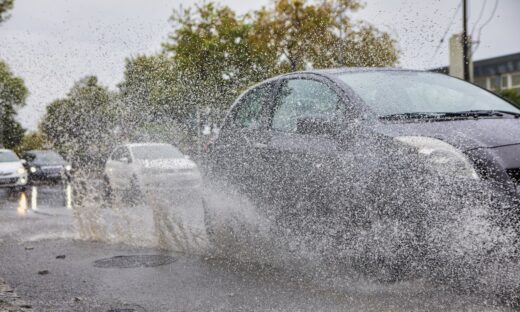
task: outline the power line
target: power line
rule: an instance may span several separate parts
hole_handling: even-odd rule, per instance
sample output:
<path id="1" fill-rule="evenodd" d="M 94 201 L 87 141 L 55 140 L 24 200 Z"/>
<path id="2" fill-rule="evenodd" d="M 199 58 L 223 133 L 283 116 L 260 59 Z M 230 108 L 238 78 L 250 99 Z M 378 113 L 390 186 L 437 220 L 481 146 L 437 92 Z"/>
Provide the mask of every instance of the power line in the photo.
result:
<path id="1" fill-rule="evenodd" d="M 489 17 L 480 27 L 478 31 L 478 34 L 476 42 L 479 43 L 473 51 L 473 55 L 474 54 L 480 45 L 480 40 L 482 32 L 482 31 L 492 20 L 495 14 L 498 7 L 499 0 L 496 0 L 495 3 L 493 10 Z"/>
<path id="2" fill-rule="evenodd" d="M 436 48 L 432 57 L 430 61 L 430 63 L 433 61 L 442 45 L 444 42 L 448 33 L 452 26 L 455 21 L 456 16 L 457 16 L 460 9 L 461 9 L 462 3 L 459 3 L 459 4 L 455 12 L 452 17 L 450 22 L 447 27 L 439 43 Z"/>
<path id="3" fill-rule="evenodd" d="M 476 27 L 482 18 L 488 1 L 484 1 L 480 11 L 478 17 L 475 21 L 473 27 L 471 31 L 471 36 L 473 36 L 474 32 L 476 28 Z"/>

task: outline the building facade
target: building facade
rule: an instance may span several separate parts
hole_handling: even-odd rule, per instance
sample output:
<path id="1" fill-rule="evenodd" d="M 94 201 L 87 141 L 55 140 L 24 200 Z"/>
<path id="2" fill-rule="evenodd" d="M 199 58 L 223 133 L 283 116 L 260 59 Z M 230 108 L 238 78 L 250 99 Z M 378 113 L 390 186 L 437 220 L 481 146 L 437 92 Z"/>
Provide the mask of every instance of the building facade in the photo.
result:
<path id="1" fill-rule="evenodd" d="M 520 93 L 520 53 L 513 54 L 497 57 L 476 61 L 474 63 L 474 83 L 491 91 L 495 91 L 507 89 L 511 89 L 519 93 Z"/>

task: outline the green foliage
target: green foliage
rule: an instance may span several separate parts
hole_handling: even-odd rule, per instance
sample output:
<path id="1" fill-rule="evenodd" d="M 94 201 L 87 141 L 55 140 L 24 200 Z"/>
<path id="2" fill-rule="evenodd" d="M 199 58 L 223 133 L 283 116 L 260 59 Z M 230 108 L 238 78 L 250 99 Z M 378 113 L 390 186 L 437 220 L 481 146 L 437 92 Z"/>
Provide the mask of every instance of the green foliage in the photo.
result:
<path id="1" fill-rule="evenodd" d="M 66 98 L 53 101 L 47 108 L 46 114 L 40 125 L 41 131 L 55 148 L 78 166 L 88 166 L 92 168 L 100 168 L 106 159 L 114 144 L 114 117 L 112 105 L 114 96 L 110 94 L 107 88 L 99 85 L 96 76 L 87 76 L 74 84 Z"/>
<path id="2" fill-rule="evenodd" d="M 94 77 L 87 77 L 76 84 L 66 98 L 54 101 L 48 108 L 40 129 L 61 152 L 85 164 L 99 162 L 106 156 L 108 148 L 116 141 L 161 141 L 191 147 L 192 151 L 201 145 L 202 126 L 216 126 L 222 119 L 231 104 L 241 92 L 253 84 L 275 75 L 294 70 L 347 66 L 391 66 L 397 62 L 397 52 L 394 40 L 387 34 L 363 23 L 352 24 L 348 15 L 362 7 L 358 0 L 275 0 L 272 6 L 239 17 L 229 7 L 206 3 L 188 9 L 174 11 L 171 20 L 174 30 L 163 45 L 163 53 L 151 56 L 138 56 L 127 60 L 124 79 L 119 86 L 120 93 L 112 97 L 105 88 L 98 85 Z"/>
<path id="3" fill-rule="evenodd" d="M 40 150 L 45 148 L 48 144 L 45 138 L 42 133 L 41 133 L 37 131 L 33 132 L 30 132 L 24 135 L 24 136 L 21 142 L 14 150 L 19 155 L 27 151 L 32 150 Z"/>
<path id="4" fill-rule="evenodd" d="M 28 91 L 22 79 L 13 75 L 6 63 L 0 60 L 0 144 L 4 145 L 7 148 L 13 148 L 21 142 L 25 131 L 15 119 L 17 113 L 17 109 L 24 106 L 28 95 Z"/>
<path id="5" fill-rule="evenodd" d="M 237 95 L 251 85 L 274 75 L 290 71 L 347 66 L 391 66 L 396 64 L 398 52 L 394 41 L 387 33 L 381 32 L 372 26 L 361 23 L 353 25 L 348 17 L 349 13 L 358 10 L 361 6 L 357 0 L 331 0 L 325 1 L 289 0 L 275 0 L 273 6 L 239 17 L 229 8 L 208 3 L 181 11 L 175 11 L 171 19 L 174 26 L 174 31 L 163 45 L 165 52 L 172 57 L 179 80 L 178 98 L 173 104 L 180 107 L 185 113 L 198 112 L 203 123 L 211 125 L 218 124 Z"/>
<path id="6" fill-rule="evenodd" d="M 117 109 L 117 114 L 119 118 L 122 129 L 123 137 L 129 140 L 137 140 L 140 134 L 138 130 L 148 124 L 171 118 L 171 108 L 179 108 L 175 105 L 174 100 L 178 86 L 176 70 L 173 62 L 162 55 L 156 56 L 140 56 L 127 60 L 126 65 L 123 82 L 119 84 L 120 94 L 119 98 L 120 102 Z"/>
<path id="7" fill-rule="evenodd" d="M 497 92 L 498 94 L 499 95 L 508 100 L 519 108 L 520 108 L 520 94 L 514 90 L 509 89 L 505 89 Z"/>
<path id="8" fill-rule="evenodd" d="M 12 9 L 14 4 L 14 0 L 0 0 L 0 23 L 1 23 L 7 20 L 10 16 L 7 12 Z"/>

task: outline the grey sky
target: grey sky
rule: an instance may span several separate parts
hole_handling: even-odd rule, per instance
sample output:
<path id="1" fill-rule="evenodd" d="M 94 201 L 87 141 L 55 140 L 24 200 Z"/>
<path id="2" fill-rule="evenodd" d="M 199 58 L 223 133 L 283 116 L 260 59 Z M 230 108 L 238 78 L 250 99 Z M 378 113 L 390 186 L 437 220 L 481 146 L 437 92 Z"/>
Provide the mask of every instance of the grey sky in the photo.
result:
<path id="1" fill-rule="evenodd" d="M 181 1 L 173 0 L 16 0 L 11 19 L 0 26 L 0 58 L 6 60 L 13 71 L 24 79 L 30 91 L 27 107 L 21 110 L 19 118 L 24 126 L 34 130 L 45 109 L 45 105 L 54 99 L 64 96 L 75 80 L 89 74 L 97 75 L 102 83 L 112 88 L 122 79 L 125 58 L 144 53 L 148 54 L 160 51 L 160 44 L 171 30 L 168 19 L 173 9 L 194 4 L 195 0 Z M 365 20 L 379 28 L 390 32 L 398 42 L 401 53 L 400 66 L 410 68 L 428 68 L 448 64 L 447 43 L 443 44 L 435 58 L 433 53 L 457 8 L 460 0 L 366 0 L 366 8 L 354 15 L 355 19 Z M 520 51 L 520 41 L 516 32 L 520 27 L 520 0 L 498 0 L 498 6 L 490 24 L 482 31 L 481 44 L 475 55 L 476 60 Z M 483 5 L 485 5 L 480 24 L 489 18 L 496 0 L 470 0 L 470 30 L 472 29 Z M 269 4 L 269 0 L 246 1 L 242 0 L 220 0 L 219 3 L 227 5 L 241 13 Z M 447 36 L 461 30 L 460 11 Z"/>

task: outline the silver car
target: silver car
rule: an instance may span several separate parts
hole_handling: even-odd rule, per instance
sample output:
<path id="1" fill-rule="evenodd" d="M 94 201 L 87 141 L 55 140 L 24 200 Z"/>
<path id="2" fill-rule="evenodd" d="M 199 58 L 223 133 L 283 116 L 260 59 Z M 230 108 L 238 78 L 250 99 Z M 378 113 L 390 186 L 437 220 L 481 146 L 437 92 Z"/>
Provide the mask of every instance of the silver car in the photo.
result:
<path id="1" fill-rule="evenodd" d="M 24 190 L 28 180 L 27 172 L 23 165 L 23 161 L 19 159 L 13 151 L 5 149 L 0 149 L 0 188 L 7 188 L 11 190 Z"/>

